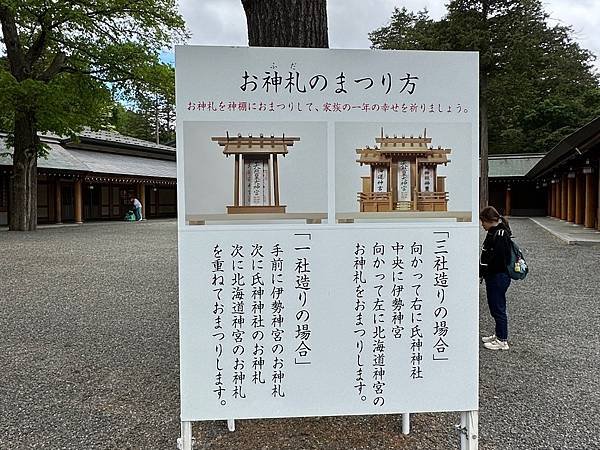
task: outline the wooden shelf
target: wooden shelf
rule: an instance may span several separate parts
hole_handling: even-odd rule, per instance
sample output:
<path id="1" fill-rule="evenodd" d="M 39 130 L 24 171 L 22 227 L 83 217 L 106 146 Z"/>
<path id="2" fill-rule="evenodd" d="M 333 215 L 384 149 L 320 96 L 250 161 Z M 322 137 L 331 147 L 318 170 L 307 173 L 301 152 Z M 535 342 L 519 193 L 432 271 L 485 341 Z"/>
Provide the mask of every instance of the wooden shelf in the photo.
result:
<path id="1" fill-rule="evenodd" d="M 460 222 L 470 222 L 472 219 L 472 213 L 469 211 L 395 211 L 391 212 L 364 212 L 342 213 L 337 213 L 335 217 L 338 223 L 352 223 L 357 220 L 363 220 L 376 221 L 374 220 L 389 221 L 418 220 L 437 219 L 448 219 Z"/>
<path id="2" fill-rule="evenodd" d="M 247 222 L 285 221 L 292 220 L 303 220 L 308 224 L 320 223 L 327 218 L 327 213 L 255 213 L 251 214 L 214 214 L 192 215 L 186 215 L 186 221 L 191 225 L 204 225 L 208 222 L 227 222 L 232 223 Z"/>
<path id="3" fill-rule="evenodd" d="M 277 206 L 227 206 L 227 213 L 230 214 L 285 214 L 286 205 L 281 205 Z"/>

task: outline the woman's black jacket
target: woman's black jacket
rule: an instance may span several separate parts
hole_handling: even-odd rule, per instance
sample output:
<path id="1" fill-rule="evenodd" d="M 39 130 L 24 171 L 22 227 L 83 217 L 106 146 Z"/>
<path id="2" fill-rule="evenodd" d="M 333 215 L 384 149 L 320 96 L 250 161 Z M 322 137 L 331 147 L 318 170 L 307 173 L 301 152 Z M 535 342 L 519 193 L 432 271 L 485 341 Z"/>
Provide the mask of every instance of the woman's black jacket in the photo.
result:
<path id="1" fill-rule="evenodd" d="M 510 261 L 511 245 L 511 230 L 502 222 L 495 226 L 489 229 L 483 243 L 479 268 L 479 276 L 484 277 L 498 273 L 507 272 L 507 266 Z"/>

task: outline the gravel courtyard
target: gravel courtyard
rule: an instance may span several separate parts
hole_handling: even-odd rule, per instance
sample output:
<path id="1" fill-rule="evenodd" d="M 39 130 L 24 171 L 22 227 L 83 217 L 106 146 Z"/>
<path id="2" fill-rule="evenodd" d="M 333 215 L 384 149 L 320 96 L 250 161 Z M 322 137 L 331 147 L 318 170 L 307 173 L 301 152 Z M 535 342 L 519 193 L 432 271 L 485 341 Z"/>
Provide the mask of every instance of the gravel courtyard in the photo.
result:
<path id="1" fill-rule="evenodd" d="M 174 449 L 179 432 L 177 243 L 176 223 L 170 220 L 138 223 L 91 224 L 80 227 L 46 228 L 34 233 L 0 233 L 0 449 Z M 510 222 L 517 240 L 526 253 L 532 272 L 524 282 L 514 282 L 509 291 L 510 352 L 480 351 L 480 450 L 530 449 L 600 449 L 600 246 L 567 246 L 526 218 Z M 237 421 L 236 433 L 228 433 L 225 422 L 204 422 L 193 425 L 199 448 L 212 450 L 297 449 L 349 450 L 354 449 L 458 449 L 457 414 L 420 414 L 412 417 L 410 436 L 402 436 L 400 416 L 379 416 Z M 494 331 L 482 290 L 480 326 L 482 333 Z"/>

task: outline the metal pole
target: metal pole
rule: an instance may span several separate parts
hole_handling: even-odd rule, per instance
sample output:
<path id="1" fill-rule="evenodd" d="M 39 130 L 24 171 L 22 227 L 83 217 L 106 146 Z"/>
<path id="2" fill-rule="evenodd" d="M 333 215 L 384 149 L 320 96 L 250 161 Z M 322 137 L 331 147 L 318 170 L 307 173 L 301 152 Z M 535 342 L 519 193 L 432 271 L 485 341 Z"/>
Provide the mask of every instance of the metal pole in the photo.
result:
<path id="1" fill-rule="evenodd" d="M 410 430 L 410 413 L 403 413 L 402 416 L 402 434 L 407 435 L 409 434 Z"/>
<path id="2" fill-rule="evenodd" d="M 182 450 L 192 450 L 193 445 L 192 430 L 192 422 L 188 421 L 181 421 L 181 439 L 178 443 L 178 448 Z"/>
<path id="3" fill-rule="evenodd" d="M 228 419 L 227 421 L 228 429 L 230 432 L 234 432 L 235 430 L 235 419 Z"/>
<path id="4" fill-rule="evenodd" d="M 465 412 L 461 412 L 460 434 L 461 440 L 461 450 L 478 450 L 478 411 L 467 411 Z"/>

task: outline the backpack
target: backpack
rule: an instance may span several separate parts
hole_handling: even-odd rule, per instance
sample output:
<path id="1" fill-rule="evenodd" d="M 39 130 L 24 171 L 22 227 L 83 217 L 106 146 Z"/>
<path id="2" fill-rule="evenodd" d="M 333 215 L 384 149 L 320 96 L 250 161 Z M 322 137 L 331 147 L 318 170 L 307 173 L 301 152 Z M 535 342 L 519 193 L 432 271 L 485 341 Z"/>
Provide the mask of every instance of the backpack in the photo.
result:
<path id="1" fill-rule="evenodd" d="M 522 252 L 516 243 L 510 238 L 511 256 L 508 264 L 507 265 L 507 271 L 511 279 L 516 280 L 522 280 L 528 275 L 529 269 Z"/>

